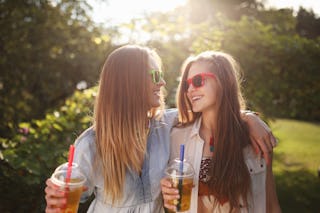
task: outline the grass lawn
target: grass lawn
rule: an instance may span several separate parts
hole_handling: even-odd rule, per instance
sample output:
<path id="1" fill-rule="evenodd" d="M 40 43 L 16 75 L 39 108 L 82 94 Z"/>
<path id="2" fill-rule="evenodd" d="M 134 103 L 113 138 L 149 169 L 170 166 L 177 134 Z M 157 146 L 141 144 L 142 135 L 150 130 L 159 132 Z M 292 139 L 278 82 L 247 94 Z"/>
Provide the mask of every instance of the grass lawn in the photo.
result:
<path id="1" fill-rule="evenodd" d="M 274 158 L 273 169 L 276 181 L 278 196 L 283 213 L 289 212 L 292 213 L 296 212 L 311 213 L 320 213 L 320 177 L 318 177 L 318 169 L 320 169 L 320 124 L 292 120 L 278 119 L 269 123 L 275 136 L 279 142 L 278 146 L 274 149 Z"/>

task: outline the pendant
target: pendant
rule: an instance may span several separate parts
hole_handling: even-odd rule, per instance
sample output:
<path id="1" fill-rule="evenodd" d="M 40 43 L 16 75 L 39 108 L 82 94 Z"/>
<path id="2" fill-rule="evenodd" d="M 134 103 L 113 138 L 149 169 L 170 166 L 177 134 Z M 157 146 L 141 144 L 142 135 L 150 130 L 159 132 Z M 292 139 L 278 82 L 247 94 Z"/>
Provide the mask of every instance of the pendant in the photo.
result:
<path id="1" fill-rule="evenodd" d="M 214 140 L 213 135 L 210 139 L 210 144 L 209 142 L 210 146 L 210 152 L 214 152 Z"/>

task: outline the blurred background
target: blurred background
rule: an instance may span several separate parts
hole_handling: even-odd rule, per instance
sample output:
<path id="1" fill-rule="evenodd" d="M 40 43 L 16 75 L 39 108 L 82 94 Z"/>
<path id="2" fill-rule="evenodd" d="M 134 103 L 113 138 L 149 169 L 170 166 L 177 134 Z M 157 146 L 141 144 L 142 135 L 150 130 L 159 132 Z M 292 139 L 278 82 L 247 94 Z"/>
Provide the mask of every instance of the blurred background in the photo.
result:
<path id="1" fill-rule="evenodd" d="M 239 61 L 243 71 L 243 89 L 249 109 L 259 112 L 261 116 L 271 127 L 279 142 L 274 154 L 274 171 L 280 203 L 283 212 L 320 212 L 320 20 L 320 1 L 314 1 L 200 0 L 141 0 L 137 1 L 113 0 L 106 1 L 100 0 L 81 1 L 73 0 L 0 0 L 0 187 L 0 212 L 43 212 L 45 208 L 44 191 L 45 181 L 51 174 L 56 166 L 67 161 L 68 148 L 82 131 L 92 124 L 92 112 L 98 78 L 104 61 L 110 52 L 119 46 L 130 43 L 146 45 L 156 49 L 163 60 L 163 69 L 165 73 L 167 108 L 175 107 L 175 94 L 179 79 L 179 71 L 183 60 L 191 54 L 195 54 L 205 50 L 220 50 L 230 53 Z M 81 205 L 79 212 L 85 212 L 89 202 Z"/>

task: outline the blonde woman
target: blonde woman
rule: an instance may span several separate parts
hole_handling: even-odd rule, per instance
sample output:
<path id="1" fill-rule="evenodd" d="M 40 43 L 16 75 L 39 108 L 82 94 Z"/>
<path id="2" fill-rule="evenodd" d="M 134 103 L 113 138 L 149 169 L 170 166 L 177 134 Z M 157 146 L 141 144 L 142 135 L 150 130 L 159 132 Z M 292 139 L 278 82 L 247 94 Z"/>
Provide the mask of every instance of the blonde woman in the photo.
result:
<path id="1" fill-rule="evenodd" d="M 94 125 L 83 133 L 75 142 L 75 154 L 74 161 L 80 165 L 87 178 L 86 185 L 87 189 L 82 196 L 83 201 L 93 193 L 95 197 L 90 206 L 88 212 L 129 212 L 154 213 L 163 211 L 163 205 L 161 193 L 160 182 L 169 159 L 170 149 L 170 131 L 177 117 L 177 110 L 165 110 L 161 88 L 165 85 L 162 75 L 160 58 L 156 52 L 148 48 L 135 45 L 126 45 L 115 50 L 108 57 L 105 63 L 100 76 L 98 95 L 96 99 L 94 113 Z M 65 196 L 56 189 L 49 178 L 45 190 L 47 203 L 46 212 L 59 212 L 66 202 Z M 248 120 L 253 128 L 253 132 L 261 147 L 267 150 L 271 143 L 269 139 L 271 133 L 258 118 L 248 116 Z"/>
<path id="2" fill-rule="evenodd" d="M 186 155 L 195 169 L 194 187 L 192 191 L 191 207 L 189 212 L 193 213 L 197 212 L 206 213 L 242 212 L 263 213 L 269 212 L 276 213 L 280 212 L 272 171 L 272 162 L 267 167 L 265 160 L 256 155 L 250 138 L 248 126 L 241 115 L 240 110 L 246 107 L 240 90 L 239 79 L 239 68 L 235 60 L 230 55 L 220 52 L 208 51 L 202 53 L 195 57 L 190 57 L 185 63 L 182 69 L 182 79 L 179 86 L 177 99 L 179 114 L 179 125 L 171 131 L 171 159 L 178 157 L 180 144 L 185 144 Z M 161 182 L 166 207 L 175 211 L 175 206 L 170 205 L 168 201 L 179 197 L 169 181 L 164 178 Z"/>

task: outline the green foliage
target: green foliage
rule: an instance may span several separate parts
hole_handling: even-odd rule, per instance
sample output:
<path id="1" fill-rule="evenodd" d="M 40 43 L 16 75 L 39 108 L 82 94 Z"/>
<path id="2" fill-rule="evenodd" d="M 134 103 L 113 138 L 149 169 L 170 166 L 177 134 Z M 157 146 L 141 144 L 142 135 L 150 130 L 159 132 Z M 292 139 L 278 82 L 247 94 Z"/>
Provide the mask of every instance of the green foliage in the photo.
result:
<path id="1" fill-rule="evenodd" d="M 39 120 L 34 120 L 28 123 L 20 123 L 19 128 L 12 140 L 1 138 L 1 143 L 5 144 L 6 149 L 2 151 L 1 156 L 2 160 L 0 164 L 1 172 L 0 181 L 5 182 L 11 186 L 17 185 L 20 187 L 7 189 L 3 188 L 0 194 L 5 197 L 1 200 L 7 202 L 5 206 L 12 209 L 15 205 L 10 198 L 17 197 L 16 202 L 20 199 L 24 199 L 23 204 L 20 208 L 28 212 L 26 208 L 31 208 L 33 202 L 36 202 L 39 208 L 45 204 L 40 202 L 44 197 L 44 182 L 58 165 L 67 161 L 68 148 L 84 129 L 88 128 L 91 124 L 91 119 L 92 111 L 96 89 L 89 89 L 82 92 L 78 91 L 71 97 L 66 100 L 64 105 L 51 113 L 46 114 L 45 119 Z M 33 191 L 35 194 L 27 199 L 19 195 L 21 191 L 29 191 Z"/>
<path id="2" fill-rule="evenodd" d="M 319 202 L 320 198 L 319 189 L 320 191 L 320 184 L 318 174 L 318 169 L 320 169 L 320 148 L 319 143 L 320 127 L 318 123 L 311 123 L 291 120 L 277 119 L 270 123 L 274 134 L 277 138 L 279 142 L 278 146 L 275 149 L 273 169 L 275 176 L 279 201 L 283 212 L 317 212 L 320 208 Z"/>
<path id="3" fill-rule="evenodd" d="M 298 34 L 306 38 L 315 39 L 320 36 L 320 17 L 315 14 L 312 10 L 312 9 L 309 11 L 301 7 L 300 6 L 297 16 L 297 21 L 296 30 Z"/>
<path id="4" fill-rule="evenodd" d="M 110 39 L 97 40 L 101 35 L 100 29 L 95 26 L 85 12 L 88 7 L 84 1 L 56 1 L 55 5 L 49 1 L 12 1 L 0 1 L 0 24 L 1 28 L 0 35 L 0 97 L 0 121 L 0 137 L 11 137 L 13 128 L 17 128 L 17 123 L 43 117 L 46 111 L 63 103 L 64 99 L 73 93 L 78 82 L 85 81 L 89 87 L 93 86 L 97 81 L 101 65 L 105 56 L 111 49 Z"/>
<path id="5" fill-rule="evenodd" d="M 89 87 L 95 85 L 104 58 L 114 47 L 113 42 L 117 41 L 118 29 L 103 29 L 94 25 L 86 14 L 86 10 L 90 9 L 85 1 L 76 1 L 62 0 L 56 1 L 34 0 L 23 1 L 3 0 L 0 4 L 0 121 L 0 184 L 0 212 L 41 212 L 45 209 L 44 193 L 45 181 L 56 166 L 67 160 L 68 147 L 81 132 L 91 124 L 92 105 L 96 89 L 75 92 L 73 96 L 67 99 L 74 91 L 79 81 L 85 81 Z M 312 11 L 307 11 L 301 8 L 296 18 L 291 9 L 277 10 L 263 10 L 261 4 L 254 0 L 232 0 L 228 1 L 203 0 L 190 2 L 186 5 L 166 13 L 151 13 L 143 19 L 136 19 L 125 25 L 129 31 L 128 39 L 130 43 L 142 43 L 155 48 L 163 60 L 167 94 L 167 106 L 174 107 L 180 67 L 185 58 L 192 54 L 209 49 L 226 51 L 231 54 L 240 62 L 244 76 L 243 89 L 250 108 L 269 116 L 320 121 L 320 74 L 320 51 L 319 20 Z M 318 144 L 319 129 L 318 124 L 308 127 L 300 122 L 294 130 L 284 128 L 296 124 L 280 120 L 280 125 L 273 123 L 274 134 L 280 138 L 280 144 L 275 153 L 275 170 L 278 192 L 284 212 L 310 212 L 320 209 L 316 202 L 319 198 L 319 183 L 315 174 L 315 168 L 319 165 Z M 138 39 L 146 37 L 150 39 L 142 41 Z M 288 204 L 293 204 L 291 209 Z"/>
<path id="6" fill-rule="evenodd" d="M 147 44 L 157 48 L 164 62 L 167 82 L 166 88 L 168 92 L 167 102 L 168 106 L 174 106 L 177 81 L 179 73 L 172 70 L 179 70 L 183 61 L 188 55 L 207 50 L 220 50 L 230 53 L 239 61 L 243 71 L 243 91 L 248 102 L 248 107 L 262 113 L 268 117 L 282 117 L 316 121 L 320 120 L 320 85 L 316 82 L 320 82 L 320 76 L 318 72 L 320 68 L 320 39 L 308 39 L 297 34 L 296 29 L 298 22 L 291 9 L 272 10 L 264 10 L 259 8 L 255 1 L 243 1 L 225 2 L 225 5 L 240 4 L 244 2 L 255 5 L 256 10 L 253 15 L 230 20 L 226 13 L 213 13 L 207 14 L 203 11 L 204 18 L 196 16 L 197 6 L 193 7 L 195 1 L 190 1 L 188 5 L 167 13 L 155 13 L 150 15 L 144 20 L 139 20 L 143 30 L 149 33 L 151 38 Z M 202 0 L 207 9 L 218 2 L 207 0 Z M 189 16 L 195 17 L 200 19 L 189 22 Z M 196 10 L 190 11 L 190 7 Z M 135 31 L 134 26 L 131 30 Z"/>
<path id="7" fill-rule="evenodd" d="M 320 40 L 311 40 L 295 35 L 286 35 L 281 33 L 272 25 L 267 25 L 253 18 L 243 17 L 239 22 L 221 21 L 222 27 L 210 27 L 210 23 L 198 33 L 198 37 L 193 43 L 192 47 L 195 52 L 199 52 L 210 49 L 219 49 L 227 52 L 234 56 L 239 62 L 243 69 L 244 77 L 243 89 L 248 101 L 250 107 L 269 116 L 316 120 L 320 120 L 320 113 L 319 109 L 320 103 L 320 85 L 316 82 L 320 82 L 320 76 L 318 72 L 320 65 L 318 58 L 320 57 Z"/>
<path id="8" fill-rule="evenodd" d="M 295 29 L 297 24 L 297 20 L 293 15 L 293 10 L 291 9 L 283 9 L 279 10 L 273 9 L 269 9 L 271 10 L 263 10 L 259 12 L 256 16 L 256 19 L 266 25 L 271 25 L 274 32 L 278 34 L 289 35 L 293 35 L 296 33 Z"/>

